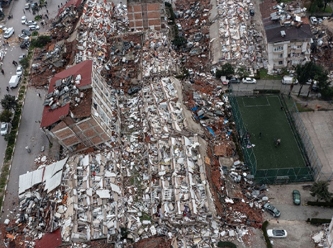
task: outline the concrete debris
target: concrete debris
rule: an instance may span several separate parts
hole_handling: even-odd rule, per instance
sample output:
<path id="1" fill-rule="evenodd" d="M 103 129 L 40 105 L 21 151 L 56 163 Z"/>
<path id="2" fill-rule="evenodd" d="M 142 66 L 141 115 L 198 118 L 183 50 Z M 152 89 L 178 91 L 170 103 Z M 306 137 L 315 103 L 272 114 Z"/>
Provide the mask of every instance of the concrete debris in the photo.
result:
<path id="1" fill-rule="evenodd" d="M 264 193 L 267 187 L 256 185 L 247 165 L 238 158 L 233 136 L 237 136 L 235 125 L 231 120 L 231 106 L 220 79 L 216 80 L 208 66 L 210 60 L 244 65 L 252 72 L 264 65 L 265 57 L 261 49 L 263 38 L 249 23 L 249 10 L 252 4 L 248 1 L 219 2 L 215 10 L 217 17 L 209 18 L 208 0 L 194 3 L 179 0 L 175 4 L 177 17 L 175 27 L 178 31 L 178 36 L 185 38 L 186 42 L 180 46 L 170 41 L 168 29 L 160 31 L 128 32 L 127 6 L 122 4 L 115 5 L 109 1 L 89 0 L 84 5 L 82 13 L 74 6 L 64 8 L 54 22 L 52 33 L 59 39 L 67 38 L 74 43 L 60 41 L 49 46 L 47 50 L 36 50 L 34 57 L 41 61 L 31 68 L 33 77 L 46 70 L 51 75 L 66 66 L 67 61 L 78 63 L 89 59 L 93 61 L 94 77 L 104 77 L 108 86 L 98 90 L 105 92 L 105 96 L 114 100 L 106 111 L 113 112 L 109 124 L 112 130 L 112 138 L 98 151 L 68 157 L 60 169 L 59 162 L 41 166 L 38 170 L 22 175 L 20 182 L 20 208 L 15 220 L 6 222 L 10 230 L 6 242 L 13 238 L 22 229 L 27 240 L 42 239 L 45 232 L 53 232 L 61 227 L 61 237 L 64 242 L 72 242 L 73 247 L 84 247 L 84 242 L 103 238 L 117 247 L 128 247 L 134 242 L 138 243 L 152 237 L 167 237 L 174 247 L 209 247 L 220 240 L 243 242 L 248 232 L 248 226 L 258 227 L 262 224 L 261 209 L 262 202 L 268 200 Z M 45 98 L 44 103 L 55 109 L 69 100 L 59 92 L 78 92 L 75 86 L 70 88 L 63 86 Z M 210 56 L 213 47 L 222 44 L 222 50 Z M 37 164 L 46 164 L 47 158 L 42 156 L 36 159 Z M 210 29 L 215 27 L 219 31 L 216 37 L 210 37 Z M 61 83 L 80 81 L 70 77 Z M 78 20 L 76 32 L 72 32 Z M 26 245 L 33 248 L 33 242 Z"/>

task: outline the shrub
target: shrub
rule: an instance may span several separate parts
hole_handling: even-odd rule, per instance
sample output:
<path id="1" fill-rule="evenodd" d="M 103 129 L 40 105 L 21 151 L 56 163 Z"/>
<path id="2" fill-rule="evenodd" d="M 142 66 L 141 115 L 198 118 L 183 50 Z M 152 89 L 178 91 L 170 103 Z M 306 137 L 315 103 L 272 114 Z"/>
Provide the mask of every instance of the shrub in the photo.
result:
<path id="1" fill-rule="evenodd" d="M 0 122 L 10 122 L 11 120 L 11 118 L 13 114 L 10 110 L 9 110 L 6 109 L 2 111 L 0 115 Z"/>
<path id="2" fill-rule="evenodd" d="M 33 31 L 31 35 L 34 36 L 38 36 L 38 31 Z"/>
<path id="3" fill-rule="evenodd" d="M 20 61 L 19 62 L 24 69 L 27 69 L 29 66 L 29 59 L 30 58 L 26 57 L 24 58 Z"/>
<path id="4" fill-rule="evenodd" d="M 13 147 L 9 147 L 11 146 L 7 147 L 7 148 L 5 152 L 5 160 L 8 161 L 10 160 L 13 152 Z"/>
<path id="5" fill-rule="evenodd" d="M 237 248 L 237 247 L 234 243 L 227 241 L 219 241 L 217 245 L 218 247 L 229 248 Z"/>
<path id="6" fill-rule="evenodd" d="M 40 21 L 42 19 L 42 15 L 36 15 L 34 19 L 36 20 L 34 21 Z"/>
<path id="7" fill-rule="evenodd" d="M 39 37 L 35 39 L 35 38 L 31 40 L 31 45 L 32 49 L 34 47 L 42 48 L 43 47 L 50 42 L 51 42 L 51 38 L 50 36 L 40 35 L 42 36 L 37 36 Z"/>
<path id="8" fill-rule="evenodd" d="M 310 224 L 315 225 L 319 225 L 327 223 L 330 223 L 331 221 L 331 219 L 325 219 L 313 218 L 309 219 L 308 217 L 307 222 L 310 222 Z"/>
<path id="9" fill-rule="evenodd" d="M 315 201 L 317 202 L 308 201 L 307 204 L 311 206 L 317 206 L 328 207 L 332 208 L 333 206 L 333 202 L 319 202 Z"/>
<path id="10" fill-rule="evenodd" d="M 267 248 L 273 248 L 273 247 L 267 234 L 267 227 L 269 223 L 268 221 L 265 221 L 262 226 L 262 229 L 266 243 Z"/>

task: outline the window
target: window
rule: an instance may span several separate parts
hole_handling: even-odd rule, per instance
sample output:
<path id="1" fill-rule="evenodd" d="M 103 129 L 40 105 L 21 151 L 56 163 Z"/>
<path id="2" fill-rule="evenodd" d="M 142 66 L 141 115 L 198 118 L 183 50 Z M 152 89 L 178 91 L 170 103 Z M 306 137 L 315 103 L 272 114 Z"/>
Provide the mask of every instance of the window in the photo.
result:
<path id="1" fill-rule="evenodd" d="M 283 54 L 279 54 L 279 57 L 282 58 L 283 56 Z"/>
<path id="2" fill-rule="evenodd" d="M 302 45 L 297 45 L 297 49 L 301 49 Z"/>
<path id="3" fill-rule="evenodd" d="M 281 65 L 283 64 L 283 61 L 279 61 L 278 64 Z"/>
<path id="4" fill-rule="evenodd" d="M 277 51 L 283 51 L 283 46 L 276 46 L 278 47 L 274 47 L 274 51 L 276 52 Z"/>
<path id="5" fill-rule="evenodd" d="M 93 103 L 93 107 L 97 110 L 98 106 L 97 103 Z"/>

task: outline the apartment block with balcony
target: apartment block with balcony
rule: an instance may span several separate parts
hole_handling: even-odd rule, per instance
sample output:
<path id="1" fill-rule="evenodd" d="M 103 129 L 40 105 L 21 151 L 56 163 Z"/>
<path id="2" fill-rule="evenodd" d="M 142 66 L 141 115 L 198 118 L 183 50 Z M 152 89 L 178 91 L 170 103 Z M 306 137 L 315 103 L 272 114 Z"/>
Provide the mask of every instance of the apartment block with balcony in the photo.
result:
<path id="1" fill-rule="evenodd" d="M 267 43 L 268 59 L 268 71 L 271 72 L 272 70 L 284 68 L 292 68 L 298 64 L 304 63 L 310 60 L 312 35 L 309 24 L 304 24 L 300 26 L 282 26 L 278 23 L 269 22 L 264 25 L 265 30 L 266 34 Z"/>

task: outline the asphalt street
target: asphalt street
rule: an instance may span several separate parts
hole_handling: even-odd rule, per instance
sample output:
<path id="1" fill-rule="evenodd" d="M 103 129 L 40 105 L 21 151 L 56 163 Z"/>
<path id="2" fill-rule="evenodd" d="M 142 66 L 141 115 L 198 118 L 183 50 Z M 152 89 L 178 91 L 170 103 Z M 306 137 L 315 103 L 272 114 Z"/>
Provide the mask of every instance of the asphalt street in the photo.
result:
<path id="1" fill-rule="evenodd" d="M 43 100 L 47 90 L 36 89 L 32 87 L 28 87 L 26 94 L 25 102 L 22 113 L 22 117 L 19 129 L 19 133 L 17 139 L 16 146 L 12 163 L 9 181 L 7 186 L 6 195 L 3 207 L 3 212 L 1 216 L 1 223 L 10 215 L 14 216 L 13 205 L 14 202 L 17 207 L 18 197 L 18 187 L 19 175 L 23 174 L 34 169 L 34 162 L 35 158 L 41 155 L 41 147 L 43 146 L 47 149 L 49 145 L 47 138 L 40 128 L 40 123 L 43 107 Z M 26 50 L 19 47 L 18 36 L 23 28 L 27 27 L 21 23 L 21 16 L 26 15 L 28 20 L 34 20 L 34 17 L 32 13 L 28 11 L 23 12 L 25 1 L 13 1 L 12 4 L 10 13 L 13 15 L 13 19 L 7 20 L 5 24 L 8 27 L 14 27 L 16 33 L 8 40 L 9 44 L 6 55 L 3 62 L 3 68 L 5 72 L 5 76 L 0 87 L 2 88 L 1 97 L 2 99 L 6 91 L 6 87 L 8 83 L 10 76 L 15 74 L 16 68 L 12 63 L 13 60 L 17 61 L 20 54 L 28 52 Z M 65 3 L 65 0 L 60 1 L 48 1 L 48 5 L 49 19 L 55 17 L 58 11 L 58 4 Z M 6 147 L 6 143 L 2 137 L 0 137 L 0 153 L 4 154 Z M 43 27 L 39 24 L 40 28 L 39 32 L 41 33 L 47 30 L 47 26 Z M 13 95 L 17 95 L 18 88 L 8 92 Z M 46 14 L 46 9 L 44 7 L 38 14 Z M 31 149 L 31 153 L 28 153 L 25 148 L 27 146 Z M 3 160 L 3 156 L 1 156 L 0 163 L 2 167 Z M 40 93 L 41 98 L 36 94 Z"/>

